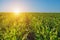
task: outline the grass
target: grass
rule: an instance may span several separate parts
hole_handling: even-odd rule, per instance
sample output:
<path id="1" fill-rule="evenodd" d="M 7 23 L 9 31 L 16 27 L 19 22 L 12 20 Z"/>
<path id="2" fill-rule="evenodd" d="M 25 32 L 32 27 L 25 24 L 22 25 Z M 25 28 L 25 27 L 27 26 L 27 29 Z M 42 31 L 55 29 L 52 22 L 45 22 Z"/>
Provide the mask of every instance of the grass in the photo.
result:
<path id="1" fill-rule="evenodd" d="M 0 12 L 0 40 L 56 40 L 60 39 L 59 36 L 60 38 L 60 13 L 46 13 L 32 12 L 25 12 L 18 15 L 18 16 L 13 14 L 12 12 Z"/>

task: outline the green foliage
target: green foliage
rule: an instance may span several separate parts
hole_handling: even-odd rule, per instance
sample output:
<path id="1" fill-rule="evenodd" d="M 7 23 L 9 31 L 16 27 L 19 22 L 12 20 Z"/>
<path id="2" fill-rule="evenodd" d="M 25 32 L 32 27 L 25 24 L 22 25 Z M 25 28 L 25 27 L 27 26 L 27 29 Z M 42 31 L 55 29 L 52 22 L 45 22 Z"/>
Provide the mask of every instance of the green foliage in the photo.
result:
<path id="1" fill-rule="evenodd" d="M 60 33 L 59 35 L 60 31 L 60 14 L 56 14 L 55 12 L 55 14 L 51 13 L 52 14 L 45 13 L 47 14 L 41 13 L 25 13 L 27 14 L 24 13 L 20 15 L 17 17 L 12 14 L 14 13 L 10 14 L 12 13 L 4 13 L 6 14 L 2 13 L 0 15 L 0 40 L 29 40 L 31 38 L 31 40 L 33 39 L 34 40 L 60 40 Z M 32 34 L 32 32 L 33 32 L 33 33 Z M 31 34 L 30 35 L 30 33 L 31 33 Z M 31 35 L 32 35 L 33 36 L 31 36 Z"/>

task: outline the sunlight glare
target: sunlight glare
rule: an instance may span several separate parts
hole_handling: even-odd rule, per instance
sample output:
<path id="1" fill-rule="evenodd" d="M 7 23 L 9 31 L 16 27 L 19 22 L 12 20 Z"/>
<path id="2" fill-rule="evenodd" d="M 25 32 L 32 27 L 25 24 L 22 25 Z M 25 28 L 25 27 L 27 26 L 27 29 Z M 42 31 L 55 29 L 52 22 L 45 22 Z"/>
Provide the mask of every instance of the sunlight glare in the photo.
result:
<path id="1" fill-rule="evenodd" d="M 13 10 L 13 11 L 15 15 L 19 15 L 20 11 L 18 8 L 16 9 Z"/>

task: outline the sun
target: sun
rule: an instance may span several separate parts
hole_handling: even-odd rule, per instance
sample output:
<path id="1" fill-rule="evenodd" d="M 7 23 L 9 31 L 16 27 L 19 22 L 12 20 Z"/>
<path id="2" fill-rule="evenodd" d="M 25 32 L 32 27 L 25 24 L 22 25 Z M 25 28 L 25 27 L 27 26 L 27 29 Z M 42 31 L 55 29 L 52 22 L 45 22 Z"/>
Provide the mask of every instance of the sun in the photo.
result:
<path id="1" fill-rule="evenodd" d="M 13 11 L 15 15 L 19 15 L 20 11 L 19 8 L 15 8 L 14 10 L 13 8 Z"/>

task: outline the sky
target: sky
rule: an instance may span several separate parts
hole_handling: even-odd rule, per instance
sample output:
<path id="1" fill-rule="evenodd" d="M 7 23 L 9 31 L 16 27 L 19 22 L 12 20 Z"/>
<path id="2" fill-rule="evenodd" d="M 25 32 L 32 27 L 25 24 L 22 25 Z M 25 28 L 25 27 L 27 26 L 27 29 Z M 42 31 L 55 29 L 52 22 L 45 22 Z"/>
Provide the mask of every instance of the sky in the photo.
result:
<path id="1" fill-rule="evenodd" d="M 60 12 L 60 0 L 0 0 L 0 12 L 12 12 L 14 10 L 19 9 L 20 11 L 27 12 Z"/>

